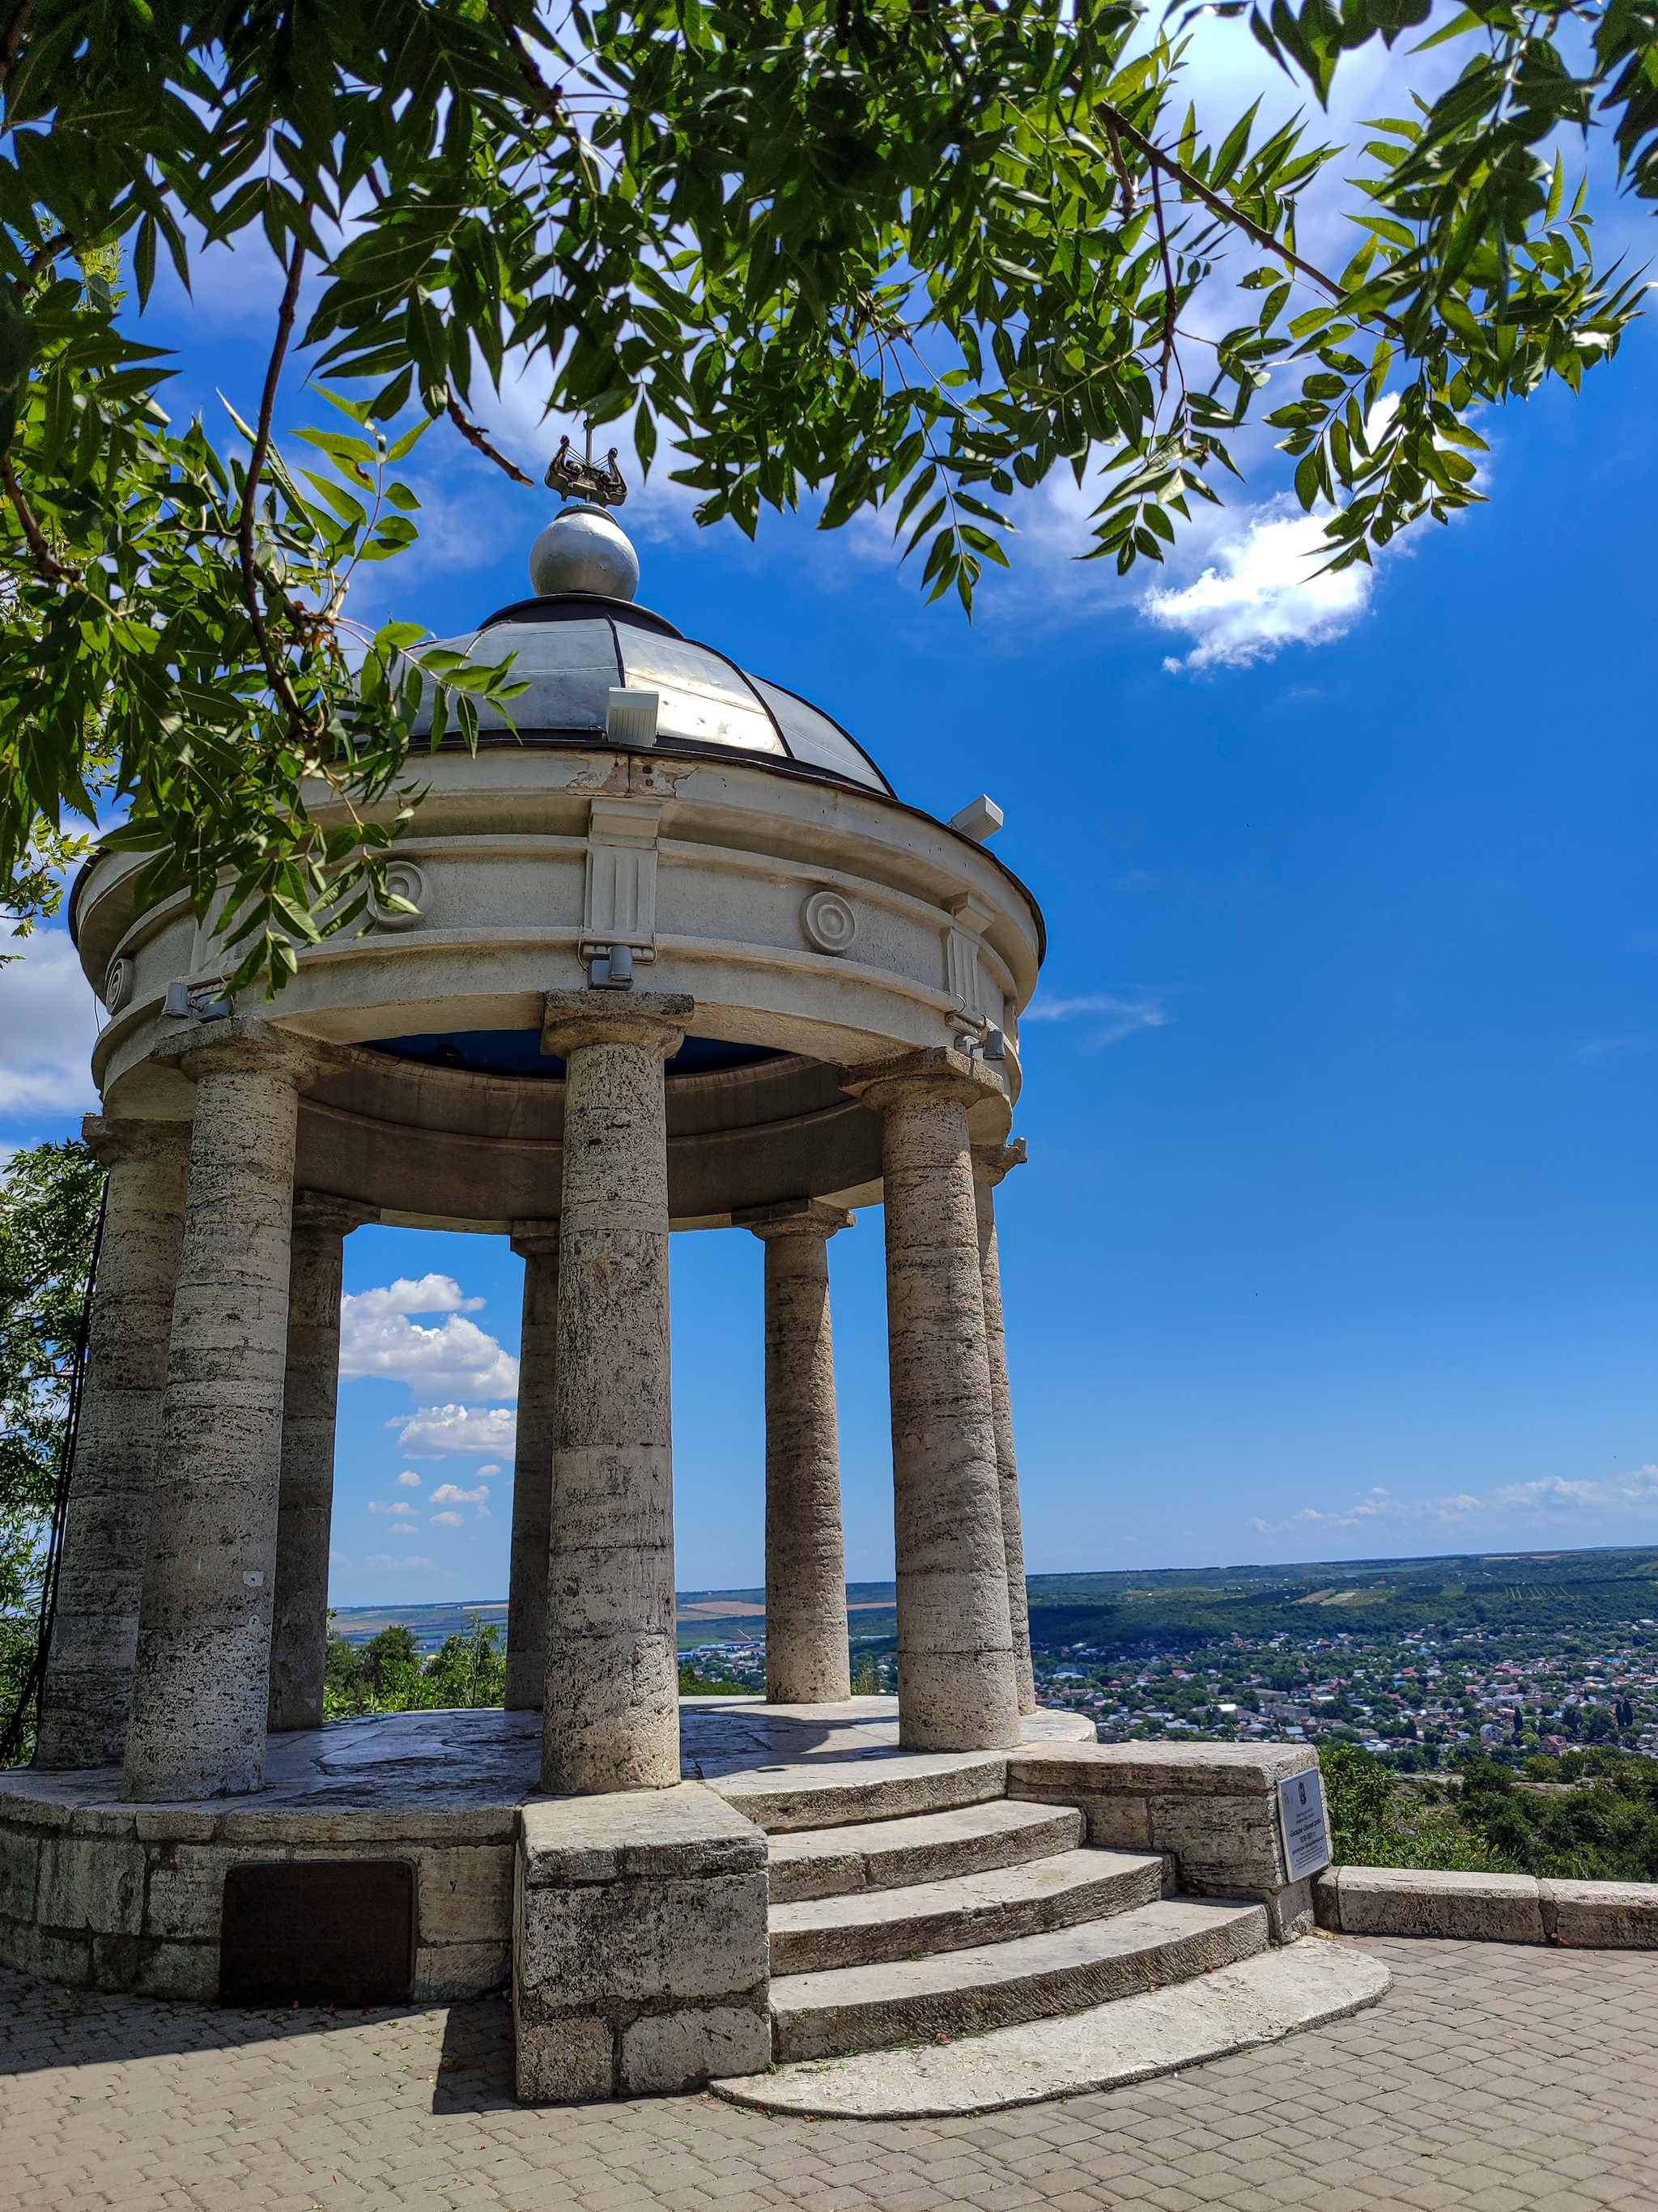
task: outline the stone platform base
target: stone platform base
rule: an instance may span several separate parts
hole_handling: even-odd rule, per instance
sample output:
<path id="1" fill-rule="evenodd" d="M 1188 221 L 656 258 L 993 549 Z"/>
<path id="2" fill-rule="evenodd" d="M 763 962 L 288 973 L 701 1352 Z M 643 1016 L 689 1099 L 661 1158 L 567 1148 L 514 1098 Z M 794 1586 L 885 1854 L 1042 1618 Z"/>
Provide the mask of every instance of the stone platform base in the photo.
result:
<path id="1" fill-rule="evenodd" d="M 237 1864 L 287 1860 L 398 1859 L 415 1866 L 416 1923 L 413 1998 L 439 2002 L 478 1996 L 509 1983 L 513 1936 L 513 1848 L 522 1805 L 538 1796 L 542 1719 L 535 1711 L 456 1711 L 367 1717 L 269 1738 L 263 1790 L 252 1796 L 173 1806 L 122 1802 L 119 1770 L 0 1775 L 0 1962 L 72 1987 L 216 2002 L 225 1875 Z M 685 1699 L 682 1708 L 683 1773 L 693 1782 L 879 1760 L 901 1768 L 896 1698 L 860 1698 L 835 1706 L 779 1707 L 739 1698 Z M 1045 1711 L 1024 1723 L 1028 1742 L 1066 1741 L 1093 1729 L 1073 1715 Z"/>

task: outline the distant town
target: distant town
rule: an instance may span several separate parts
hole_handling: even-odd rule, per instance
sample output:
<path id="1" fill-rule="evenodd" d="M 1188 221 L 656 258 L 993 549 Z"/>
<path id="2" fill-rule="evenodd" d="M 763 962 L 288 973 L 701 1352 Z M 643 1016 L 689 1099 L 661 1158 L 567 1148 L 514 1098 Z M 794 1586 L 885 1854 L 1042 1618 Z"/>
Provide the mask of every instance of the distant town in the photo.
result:
<path id="1" fill-rule="evenodd" d="M 1658 1759 L 1658 1551 L 1606 1551 L 1034 1577 L 1030 1581 L 1032 1644 L 1041 1703 L 1089 1714 L 1105 1742 L 1164 1738 L 1360 1743 L 1402 1772 L 1424 1771 L 1474 1751 L 1509 1761 L 1604 1746 Z M 766 1668 L 762 1590 L 682 1593 L 679 1630 L 683 1687 L 760 1694 Z M 852 1584 L 848 1595 L 853 1683 L 864 1692 L 895 1690 L 896 1625 L 892 1584 Z M 361 1644 L 391 1624 L 406 1625 L 426 1651 L 479 1620 L 505 1626 L 504 1601 L 473 1605 L 337 1609 L 334 1631 Z"/>

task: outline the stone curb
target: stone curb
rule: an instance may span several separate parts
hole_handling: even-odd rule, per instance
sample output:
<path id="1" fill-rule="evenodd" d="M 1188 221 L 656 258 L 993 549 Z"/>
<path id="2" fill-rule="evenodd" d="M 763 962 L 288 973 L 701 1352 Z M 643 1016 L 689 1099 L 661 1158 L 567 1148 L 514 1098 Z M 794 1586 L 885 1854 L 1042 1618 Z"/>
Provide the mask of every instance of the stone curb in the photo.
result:
<path id="1" fill-rule="evenodd" d="M 1539 1879 L 1528 1875 L 1344 1866 L 1326 1869 L 1315 1884 L 1315 1909 L 1320 1927 L 1347 1936 L 1391 1936 L 1604 1948 L 1658 1949 L 1658 1884 Z"/>
<path id="2" fill-rule="evenodd" d="M 1380 1961 L 1342 1944 L 1308 1941 L 1249 1959 L 1178 1985 L 1108 2003 L 1076 2014 L 969 2037 L 948 2045 L 873 2051 L 847 2058 L 796 2063 L 758 2075 L 710 2082 L 714 2095 L 750 2110 L 824 2118 L 909 2119 L 981 2113 L 1123 2087 L 1278 2040 L 1289 2033 L 1327 2024 L 1376 2003 L 1392 1984 L 1392 1975 Z"/>

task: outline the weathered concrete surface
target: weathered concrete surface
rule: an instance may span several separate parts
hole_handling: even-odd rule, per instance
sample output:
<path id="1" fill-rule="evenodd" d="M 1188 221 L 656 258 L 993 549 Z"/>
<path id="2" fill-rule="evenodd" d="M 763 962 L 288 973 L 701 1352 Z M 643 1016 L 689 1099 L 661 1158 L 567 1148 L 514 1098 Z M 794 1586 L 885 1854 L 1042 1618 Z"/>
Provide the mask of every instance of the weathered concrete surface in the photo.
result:
<path id="1" fill-rule="evenodd" d="M 1542 1879 L 1538 1887 L 1545 1933 L 1552 1942 L 1578 1948 L 1643 1949 L 1658 1948 L 1658 1884 Z"/>
<path id="2" fill-rule="evenodd" d="M 932 1048 L 842 1073 L 842 1087 L 882 1115 L 889 1336 L 894 1463 L 900 1710 L 903 1745 L 916 1750 L 991 1750 L 1018 1742 L 1019 1689 L 1013 1649 L 969 1126 L 969 1109 L 1001 1090 L 982 1065 L 945 1048 Z"/>
<path id="3" fill-rule="evenodd" d="M 125 1750 L 169 1337 L 188 1180 L 189 1124 L 88 1118 L 82 1134 L 108 1174 L 106 1206 L 88 1332 L 88 1363 L 58 1577 L 56 1610 L 39 1717 L 36 1765 L 46 1770 L 95 1768 L 120 1759 Z"/>
<path id="4" fill-rule="evenodd" d="M 816 1770 L 877 1765 L 890 1775 L 931 1771 L 935 1765 L 995 1758 L 992 1753 L 935 1754 L 906 1753 L 901 1747 L 898 1699 L 889 1696 L 856 1696 L 838 1705 L 780 1706 L 746 1697 L 688 1697 L 681 1700 L 682 1752 L 686 1778 L 714 1779 L 748 1772 L 762 1787 L 809 1784 Z M 1021 1743 L 1027 1747 L 1096 1741 L 1095 1724 L 1079 1714 L 1045 1709 L 1019 1720 Z"/>
<path id="5" fill-rule="evenodd" d="M 1000 1512 L 1009 1593 L 1011 1626 L 1021 1714 L 1034 1713 L 1037 1705 L 1030 1642 L 1019 1488 L 1008 1371 L 994 1193 L 1009 1171 L 1026 1160 L 1026 1146 L 1023 1138 L 1010 1145 L 975 1145 L 972 1148 L 976 1218 L 993 1415 L 1000 1489 Z"/>
<path id="6" fill-rule="evenodd" d="M 957 1809 L 815 1831 L 770 1832 L 768 1890 L 774 1906 L 807 1899 L 847 1896 L 993 1870 L 1074 1849 L 1083 1841 L 1084 1820 L 1077 1809 L 1021 1804 L 1001 1799 Z"/>
<path id="7" fill-rule="evenodd" d="M 542 1711 L 544 1699 L 549 1559 L 553 1484 L 560 1230 L 556 1221 L 532 1222 L 514 1222 L 511 1248 L 525 1260 L 511 1549 L 505 1702 L 507 1709 Z"/>
<path id="8" fill-rule="evenodd" d="M 663 1063 L 677 1048 L 694 1008 L 689 997 L 580 992 L 548 994 L 543 1044 L 567 1061 L 553 1495 L 549 1579 L 544 1784 L 550 1791 L 586 1793 L 670 1787 L 679 1779 L 677 1651 L 675 1630 L 667 1188 Z"/>
<path id="9" fill-rule="evenodd" d="M 323 1723 L 327 1632 L 327 1600 L 337 1401 L 343 1239 L 373 1213 L 319 1193 L 296 1194 L 293 1218 L 286 1359 L 282 1395 L 281 1463 L 268 1728 L 273 1731 L 319 1728 Z"/>
<path id="10" fill-rule="evenodd" d="M 1546 1940 L 1539 1881 L 1528 1875 L 1341 1866 L 1327 1869 L 1315 1882 L 1316 1911 L 1321 1924 L 1350 1936 L 1439 1936 L 1464 1940 L 1540 1944 Z"/>
<path id="11" fill-rule="evenodd" d="M 1565 1881 L 1520 1875 L 1342 1866 L 1327 1869 L 1315 1882 L 1315 1899 L 1319 1925 L 1333 1932 L 1533 1944 L 1545 1942 L 1603 1949 L 1658 1948 L 1658 1884 Z"/>
<path id="12" fill-rule="evenodd" d="M 166 1802 L 258 1789 L 268 1712 L 298 1090 L 316 1064 L 305 1045 L 261 1021 L 239 1018 L 205 1025 L 168 1050 L 197 1086 L 188 1189 L 146 1562 L 124 1790 L 134 1800 Z"/>
<path id="13" fill-rule="evenodd" d="M 814 2118 L 896 2120 L 999 2111 L 1155 2079 L 1345 2018 L 1379 2002 L 1392 1986 L 1393 1975 L 1382 1960 L 1336 1943 L 1301 1943 L 1284 1950 L 1265 1953 L 1193 1979 L 1060 2018 L 998 2030 L 945 2045 L 859 2055 L 834 2062 L 780 2066 L 766 2074 L 714 2085 L 720 2099 L 758 2111 Z"/>
<path id="14" fill-rule="evenodd" d="M 1267 1926 L 1262 1906 L 1181 1898 L 1147 1905 L 1080 1926 L 939 1955 L 773 1978 L 774 2057 L 780 2062 L 867 2051 L 944 2035 L 973 2034 L 1103 2003 L 1235 1963 L 1266 1948 Z"/>
<path id="15" fill-rule="evenodd" d="M 1072 1743 L 1022 1748 L 1009 1761 L 1009 1796 L 1027 1802 L 1074 1804 L 1084 1813 L 1089 1843 L 1112 1849 L 1168 1852 L 1175 1856 L 1181 1890 L 1199 1895 L 1253 1899 L 1266 1905 L 1274 1942 L 1307 1934 L 1315 1923 L 1309 1881 L 1291 1882 L 1283 1841 L 1278 1790 L 1281 1779 L 1316 1767 L 1316 1754 L 1308 1747 L 1278 1746 Z"/>
<path id="16" fill-rule="evenodd" d="M 519 2097 L 528 2104 L 676 2092 L 702 2086 L 717 2069 L 752 2069 L 769 2060 L 765 1840 L 762 1833 L 705 1785 L 689 1782 L 659 1790 L 530 1802 L 520 1812 L 516 1875 L 513 1990 Z"/>
<path id="17" fill-rule="evenodd" d="M 853 1216 L 808 1199 L 736 1218 L 764 1243 L 766 1458 L 766 1686 L 768 1704 L 809 1704 L 844 1702 L 851 1694 L 838 1437 L 827 1243 Z"/>
<path id="18" fill-rule="evenodd" d="M 1162 1899 L 1163 1858 L 1072 1848 L 1052 1856 L 992 1870 L 918 1881 L 906 1887 L 770 1905 L 770 1962 L 774 1976 L 805 1974 L 1001 1943 L 1098 1919 Z"/>

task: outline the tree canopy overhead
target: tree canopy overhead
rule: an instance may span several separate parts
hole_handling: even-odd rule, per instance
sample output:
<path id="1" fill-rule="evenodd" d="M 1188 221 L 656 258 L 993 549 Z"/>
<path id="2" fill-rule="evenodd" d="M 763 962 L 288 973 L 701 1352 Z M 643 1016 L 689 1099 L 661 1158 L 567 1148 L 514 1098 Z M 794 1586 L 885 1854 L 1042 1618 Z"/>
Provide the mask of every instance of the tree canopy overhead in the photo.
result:
<path id="1" fill-rule="evenodd" d="M 889 508 L 928 593 L 970 599 L 986 561 L 1002 562 L 1017 492 L 1066 467 L 1098 495 L 1084 550 L 1127 568 L 1172 543 L 1254 412 L 1281 434 L 1305 507 L 1327 507 L 1330 561 L 1363 561 L 1409 523 L 1474 500 L 1479 410 L 1613 354 L 1643 287 L 1594 265 L 1585 192 L 1555 147 L 1564 134 L 1609 131 L 1625 187 L 1658 197 L 1658 9 L 1649 0 L 1464 8 L 1429 35 L 1430 0 L 1228 0 L 1219 7 L 1321 102 L 1345 56 L 1376 41 L 1447 46 L 1461 73 L 1350 150 L 1250 111 L 1206 137 L 1185 100 L 1182 25 L 1121 0 L 631 0 L 544 11 L 531 0 L 336 0 L 184 8 L 169 0 L 13 0 L 0 35 L 0 862 L 15 917 L 50 912 L 72 816 L 122 807 L 152 896 L 184 888 L 203 914 L 227 886 L 226 971 L 279 986 L 305 942 L 356 922 L 416 799 L 408 734 L 422 684 L 438 686 L 437 731 L 474 732 L 477 693 L 510 699 L 511 675 L 459 665 L 404 625 L 355 632 L 344 601 L 352 570 L 410 544 L 419 501 L 395 470 L 434 423 L 528 483 L 489 436 L 491 393 L 527 377 L 557 416 L 623 426 L 643 465 L 662 454 L 707 522 L 815 502 L 823 527 Z M 222 425 L 167 420 L 165 359 L 143 336 L 163 261 L 186 283 L 207 248 L 240 244 L 276 259 L 268 373 Z M 1340 155 L 1357 246 L 1339 268 L 1302 256 L 1297 210 Z M 306 469 L 276 446 L 279 380 L 295 352 L 341 411 L 337 430 L 305 429 Z"/>

